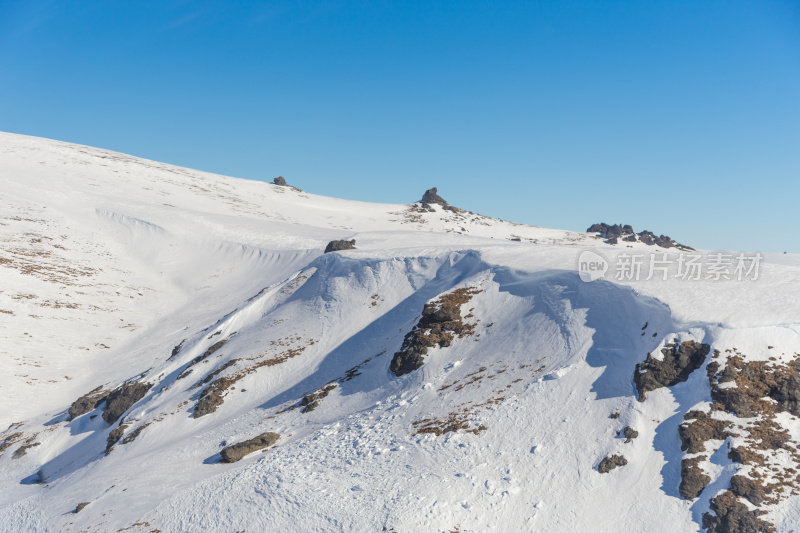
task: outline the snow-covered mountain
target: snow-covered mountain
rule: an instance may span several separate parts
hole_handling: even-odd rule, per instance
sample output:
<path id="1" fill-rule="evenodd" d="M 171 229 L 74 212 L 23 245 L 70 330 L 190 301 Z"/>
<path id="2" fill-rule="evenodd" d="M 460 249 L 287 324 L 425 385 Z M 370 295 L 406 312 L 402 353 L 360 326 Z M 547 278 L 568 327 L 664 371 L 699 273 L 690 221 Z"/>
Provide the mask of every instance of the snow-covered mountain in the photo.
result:
<path id="1" fill-rule="evenodd" d="M 484 217 L 440 203 L 372 204 L 317 196 L 292 187 L 230 178 L 66 143 L 0 132 L 0 392 L 0 531 L 488 531 L 796 531 L 800 520 L 800 256 L 678 250 L 584 233 L 538 228 Z M 355 249 L 323 253 L 332 240 L 355 240 Z"/>

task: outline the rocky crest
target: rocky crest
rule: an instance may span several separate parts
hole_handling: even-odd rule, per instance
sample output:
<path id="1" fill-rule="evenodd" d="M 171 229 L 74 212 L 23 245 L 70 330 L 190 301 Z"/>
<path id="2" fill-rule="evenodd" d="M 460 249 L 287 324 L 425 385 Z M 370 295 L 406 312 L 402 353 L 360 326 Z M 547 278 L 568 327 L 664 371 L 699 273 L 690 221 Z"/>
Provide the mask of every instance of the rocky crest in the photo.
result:
<path id="1" fill-rule="evenodd" d="M 601 235 L 607 244 L 618 244 L 620 240 L 627 242 L 639 242 L 653 246 L 658 246 L 664 248 L 670 248 L 674 247 L 683 250 L 694 250 L 692 248 L 676 242 L 668 236 L 664 235 L 657 236 L 653 232 L 646 230 L 636 233 L 631 225 L 623 225 L 617 224 L 611 225 L 604 223 L 597 223 L 589 227 L 586 231 L 590 233 L 595 233 Z"/>

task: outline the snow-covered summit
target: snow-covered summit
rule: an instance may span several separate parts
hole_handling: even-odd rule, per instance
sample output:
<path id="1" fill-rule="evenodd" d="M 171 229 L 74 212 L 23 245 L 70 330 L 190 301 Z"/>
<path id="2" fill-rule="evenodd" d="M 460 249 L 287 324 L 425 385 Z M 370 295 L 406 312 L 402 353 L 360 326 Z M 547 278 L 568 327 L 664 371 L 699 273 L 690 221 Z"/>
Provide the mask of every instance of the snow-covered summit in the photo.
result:
<path id="1" fill-rule="evenodd" d="M 230 178 L 67 143 L 0 133 L 0 355 L 4 406 L 0 420 L 0 529 L 11 531 L 234 531 L 389 530 L 618 531 L 727 531 L 732 520 L 790 532 L 800 519 L 795 477 L 800 470 L 800 383 L 793 361 L 800 356 L 800 257 L 790 256 L 752 258 L 729 252 L 697 251 L 706 270 L 696 279 L 672 270 L 684 265 L 674 251 L 635 242 L 611 246 L 593 234 L 539 228 L 493 219 L 435 203 L 373 204 L 318 196 L 291 187 Z M 586 283 L 578 273 L 584 265 L 605 264 L 604 278 Z M 355 240 L 355 249 L 323 253 L 332 240 Z M 641 276 L 626 268 L 639 258 Z"/>

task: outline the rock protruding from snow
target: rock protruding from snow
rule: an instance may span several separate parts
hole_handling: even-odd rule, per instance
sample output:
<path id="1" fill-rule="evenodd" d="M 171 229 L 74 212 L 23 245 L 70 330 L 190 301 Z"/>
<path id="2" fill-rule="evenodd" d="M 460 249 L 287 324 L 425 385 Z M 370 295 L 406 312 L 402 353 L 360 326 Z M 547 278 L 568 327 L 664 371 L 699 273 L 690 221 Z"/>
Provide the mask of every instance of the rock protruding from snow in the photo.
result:
<path id="1" fill-rule="evenodd" d="M 302 190 L 295 186 L 288 184 L 286 180 L 282 175 L 277 177 L 273 178 L 272 184 L 281 187 L 285 187 L 293 190 L 298 192 L 302 192 Z"/>
<path id="2" fill-rule="evenodd" d="M 598 466 L 598 473 L 607 473 L 616 468 L 621 467 L 627 465 L 628 461 L 624 456 L 620 455 L 614 455 L 603 458 L 600 462 Z"/>
<path id="3" fill-rule="evenodd" d="M 686 341 L 680 344 L 674 343 L 668 345 L 660 351 L 664 357 L 660 360 L 655 358 L 650 353 L 643 363 L 637 364 L 634 373 L 634 379 L 639 395 L 639 401 L 644 401 L 647 392 L 663 387 L 670 387 L 687 380 L 690 374 L 701 367 L 710 350 L 710 346 L 692 341 Z"/>
<path id="4" fill-rule="evenodd" d="M 254 438 L 226 447 L 220 452 L 223 462 L 230 463 L 237 462 L 247 455 L 255 451 L 263 449 L 273 445 L 280 438 L 279 434 L 272 432 L 266 432 Z"/>
<path id="5" fill-rule="evenodd" d="M 137 402 L 142 399 L 152 386 L 150 383 L 129 382 L 122 385 L 110 393 L 106 399 L 106 405 L 102 415 L 103 419 L 109 424 L 113 424 L 132 406 Z"/>
<path id="6" fill-rule="evenodd" d="M 767 512 L 756 509 L 752 511 L 730 491 L 725 491 L 710 500 L 710 509 L 716 514 L 704 513 L 702 519 L 702 527 L 707 529 L 707 533 L 729 533 L 733 532 L 750 533 L 775 533 L 775 526 L 758 518 Z"/>
<path id="7" fill-rule="evenodd" d="M 301 412 L 306 413 L 313 411 L 320 405 L 321 400 L 328 396 L 329 393 L 338 386 L 336 383 L 330 383 L 303 397 L 300 403 L 302 407 Z"/>
<path id="8" fill-rule="evenodd" d="M 334 240 L 329 242 L 326 247 L 324 253 L 327 253 L 339 251 L 354 249 L 356 248 L 355 244 L 356 242 L 354 238 L 350 240 Z"/>
<path id="9" fill-rule="evenodd" d="M 618 244 L 620 240 L 627 242 L 640 242 L 651 246 L 655 245 L 664 248 L 670 248 L 674 247 L 683 250 L 693 250 L 693 248 L 678 243 L 668 236 L 664 235 L 656 236 L 653 232 L 646 230 L 636 233 L 631 225 L 625 224 L 626 225 L 615 224 L 611 225 L 604 223 L 598 223 L 590 226 L 586 232 L 600 234 L 608 244 Z"/>
<path id="10" fill-rule="evenodd" d="M 630 443 L 634 439 L 635 439 L 639 436 L 639 432 L 630 426 L 626 426 L 622 431 L 622 434 L 625 438 L 625 443 Z"/>
<path id="11" fill-rule="evenodd" d="M 438 195 L 438 189 L 434 186 L 433 188 L 426 190 L 421 199 L 419 203 L 426 204 L 437 204 L 443 206 L 449 205 L 448 202 Z"/>
<path id="12" fill-rule="evenodd" d="M 102 385 L 77 399 L 70 407 L 68 411 L 69 419 L 70 421 L 84 414 L 91 412 L 101 404 L 109 395 L 111 391 L 103 390 Z"/>
<path id="13" fill-rule="evenodd" d="M 417 324 L 405 337 L 400 351 L 395 353 L 390 366 L 391 371 L 398 376 L 411 372 L 421 367 L 424 363 L 424 357 L 432 346 L 448 347 L 455 336 L 462 337 L 472 333 L 474 326 L 463 322 L 461 314 L 461 306 L 481 291 L 474 288 L 460 288 L 441 296 L 437 301 L 425 304 L 422 315 Z"/>
<path id="14" fill-rule="evenodd" d="M 679 487 L 679 492 L 682 498 L 688 500 L 692 500 L 698 497 L 705 488 L 711 482 L 711 478 L 702 470 L 699 463 L 707 458 L 702 456 L 683 459 L 681 463 L 681 481 Z"/>

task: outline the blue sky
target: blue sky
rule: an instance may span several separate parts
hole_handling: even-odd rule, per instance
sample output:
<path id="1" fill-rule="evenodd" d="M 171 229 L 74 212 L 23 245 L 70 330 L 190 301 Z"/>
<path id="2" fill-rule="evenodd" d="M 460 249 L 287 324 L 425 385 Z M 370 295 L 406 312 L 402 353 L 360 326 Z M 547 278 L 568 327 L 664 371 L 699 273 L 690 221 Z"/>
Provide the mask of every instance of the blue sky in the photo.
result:
<path id="1" fill-rule="evenodd" d="M 412 202 L 433 185 L 454 205 L 493 216 L 543 226 L 582 230 L 597 221 L 628 223 L 700 247 L 800 253 L 800 3 L 795 0 L 705 1 L 395 2 L 273 2 L 105 1 L 57 2 L 0 0 L 0 130 L 59 139 L 107 148 L 162 161 L 246 178 L 269 179 L 280 174 L 309 192 L 368 201 Z"/>

